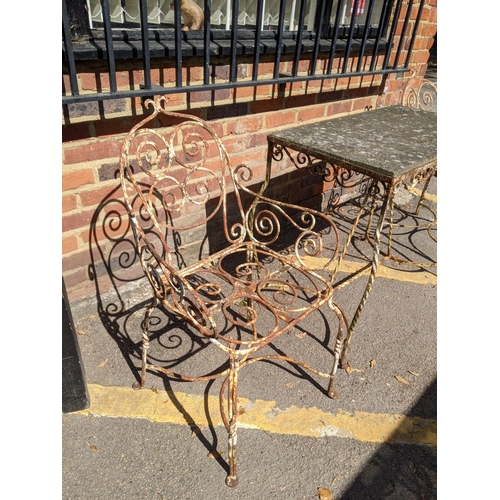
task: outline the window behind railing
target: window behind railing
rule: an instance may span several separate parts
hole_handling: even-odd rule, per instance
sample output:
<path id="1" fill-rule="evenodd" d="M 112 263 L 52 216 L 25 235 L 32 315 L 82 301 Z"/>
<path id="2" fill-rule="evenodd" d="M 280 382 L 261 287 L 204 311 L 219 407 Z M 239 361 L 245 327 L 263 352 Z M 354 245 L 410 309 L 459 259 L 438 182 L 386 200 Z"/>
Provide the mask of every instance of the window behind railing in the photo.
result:
<path id="1" fill-rule="evenodd" d="M 416 0 L 194 0 L 206 12 L 202 30 L 182 32 L 183 20 L 180 10 L 181 0 L 63 0 L 63 74 L 67 75 L 69 82 L 63 93 L 63 103 L 107 100 L 119 97 L 131 97 L 260 85 L 403 72 L 407 70 L 424 3 Z M 107 61 L 109 76 L 109 89 L 90 92 L 79 88 L 76 76 L 80 65 L 93 60 Z M 142 61 L 144 80 L 137 88 L 119 88 L 116 81 L 116 65 L 124 60 Z M 173 85 L 160 87 L 151 83 L 151 61 L 160 58 L 175 63 L 176 78 Z M 186 61 L 192 56 L 203 58 L 204 77 L 202 82 L 186 82 L 181 73 Z M 209 70 L 210 66 L 224 56 L 229 58 L 230 73 L 227 81 L 214 81 Z M 264 55 L 272 54 L 274 63 L 274 74 L 262 77 L 259 73 L 259 63 Z M 252 75 L 239 76 L 237 72 L 237 64 L 242 56 L 251 57 Z M 293 61 L 290 71 L 282 72 L 280 64 L 286 53 Z M 299 70 L 299 62 L 310 59 L 307 71 Z M 327 63 L 318 65 L 320 58 Z"/>
<path id="2" fill-rule="evenodd" d="M 109 7 L 112 26 L 117 28 L 124 27 L 140 27 L 141 23 L 139 4 L 139 0 L 109 0 Z M 173 27 L 175 22 L 174 11 L 169 7 L 173 0 L 147 0 L 147 11 L 148 23 L 153 26 Z M 357 24 L 363 25 L 367 22 L 369 0 L 359 0 L 356 10 L 354 11 L 355 0 L 340 0 L 340 24 L 349 27 L 355 11 Z M 227 0 L 212 0 L 210 21 L 212 26 L 223 27 L 228 30 L 232 28 L 232 2 Z M 256 28 L 258 0 L 240 0 L 238 12 L 238 26 Z M 264 0 L 263 5 L 263 14 L 261 29 L 279 26 L 280 0 Z M 290 31 L 297 31 L 300 15 L 301 0 L 288 0 L 285 7 L 284 28 Z M 103 12 L 100 0 L 87 0 L 91 28 L 104 27 Z M 303 29 L 314 30 L 314 19 L 318 0 L 307 0 L 305 6 L 305 15 Z M 369 21 L 371 25 L 376 27 L 380 18 L 385 0 L 375 0 Z M 339 0 L 335 0 L 331 2 L 329 21 L 334 25 Z M 203 9 L 203 0 L 194 0 L 199 6 Z"/>

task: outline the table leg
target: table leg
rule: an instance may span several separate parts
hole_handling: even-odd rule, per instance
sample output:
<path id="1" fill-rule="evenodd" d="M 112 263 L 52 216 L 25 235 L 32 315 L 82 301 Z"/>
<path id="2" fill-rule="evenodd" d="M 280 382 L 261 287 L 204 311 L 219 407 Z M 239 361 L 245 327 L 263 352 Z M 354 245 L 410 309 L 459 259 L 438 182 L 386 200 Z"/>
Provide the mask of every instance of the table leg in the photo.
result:
<path id="1" fill-rule="evenodd" d="M 386 192 L 379 217 L 375 235 L 375 242 L 370 275 L 361 300 L 350 324 L 349 327 L 344 344 L 340 361 L 341 368 L 347 368 L 347 363 L 346 358 L 350 341 L 356 324 L 365 305 L 373 285 L 379 263 L 380 251 L 380 245 L 381 235 L 386 216 L 387 209 L 392 200 L 394 194 L 392 187 L 387 187 Z"/>
<path id="2" fill-rule="evenodd" d="M 417 206 L 415 210 L 415 215 L 419 215 L 418 214 L 419 211 L 426 194 L 428 187 L 432 177 L 432 175 L 429 175 L 426 181 L 420 196 Z"/>

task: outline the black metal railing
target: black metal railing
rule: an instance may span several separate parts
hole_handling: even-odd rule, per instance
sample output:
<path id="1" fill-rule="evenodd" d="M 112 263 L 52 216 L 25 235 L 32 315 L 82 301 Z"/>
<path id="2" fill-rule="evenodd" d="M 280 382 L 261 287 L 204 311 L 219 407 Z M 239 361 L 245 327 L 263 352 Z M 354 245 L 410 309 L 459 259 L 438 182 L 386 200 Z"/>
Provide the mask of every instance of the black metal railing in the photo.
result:
<path id="1" fill-rule="evenodd" d="M 182 31 L 181 0 L 174 0 L 174 22 L 172 26 L 152 27 L 148 21 L 147 0 L 139 0 L 140 29 L 117 29 L 112 25 L 108 0 L 101 0 L 102 16 L 102 28 L 92 29 L 86 19 L 85 0 L 62 0 L 63 32 L 63 74 L 68 76 L 62 99 L 63 104 L 133 97 L 149 97 L 154 95 L 275 84 L 336 78 L 403 73 L 407 71 L 424 4 L 424 0 L 367 0 L 367 17 L 363 26 L 355 21 L 359 0 L 349 0 L 353 12 L 349 24 L 341 24 L 340 7 L 342 3 L 338 1 L 333 17 L 324 14 L 332 7 L 332 0 L 317 0 L 314 30 L 306 30 L 304 21 L 306 0 L 302 0 L 298 9 L 297 29 L 293 31 L 285 30 L 285 7 L 287 0 L 281 0 L 278 25 L 273 29 L 261 29 L 265 0 L 257 0 L 256 21 L 253 29 L 238 27 L 239 0 L 231 0 L 233 16 L 230 30 L 215 29 L 211 24 L 211 0 L 204 0 L 204 29 L 197 31 Z M 106 71 L 109 75 L 109 89 L 83 92 L 79 89 L 77 75 L 87 62 L 96 60 L 107 61 Z M 142 66 L 144 80 L 132 88 L 117 88 L 116 67 L 124 60 L 134 60 Z M 166 87 L 153 84 L 151 76 L 151 62 L 157 58 L 168 58 L 175 64 L 175 84 Z M 203 81 L 193 83 L 183 80 L 182 68 L 188 58 L 195 56 L 203 59 Z M 216 81 L 210 71 L 211 65 L 222 56 L 229 59 L 229 77 L 224 81 Z M 259 64 L 262 55 L 273 54 L 274 68 L 272 76 L 259 76 Z M 243 55 L 251 58 L 252 76 L 238 77 L 237 67 Z M 284 54 L 292 54 L 291 72 L 280 73 L 280 63 Z M 299 72 L 299 62 L 306 57 L 310 59 L 308 72 Z M 317 71 L 320 54 L 327 60 L 323 70 Z M 374 2 L 378 2 L 379 12 L 376 19 L 372 19 Z M 410 18 L 413 6 L 419 4 L 415 20 Z M 402 36 L 396 37 L 397 23 L 402 24 Z M 342 68 L 334 67 L 334 61 L 341 57 Z M 358 60 L 354 69 L 351 64 L 356 56 Z"/>

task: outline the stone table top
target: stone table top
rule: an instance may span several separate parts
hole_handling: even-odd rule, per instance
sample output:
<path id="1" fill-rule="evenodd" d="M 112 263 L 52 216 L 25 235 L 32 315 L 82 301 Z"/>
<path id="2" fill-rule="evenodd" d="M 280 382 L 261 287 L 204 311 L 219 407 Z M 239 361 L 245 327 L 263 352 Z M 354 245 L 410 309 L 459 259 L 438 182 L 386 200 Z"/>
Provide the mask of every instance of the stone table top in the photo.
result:
<path id="1" fill-rule="evenodd" d="M 267 139 L 271 143 L 278 144 L 326 161 L 330 163 L 341 162 L 364 174 L 374 174 L 391 180 L 436 161 L 437 155 L 437 117 L 436 113 L 396 105 L 292 128 L 270 134 Z"/>

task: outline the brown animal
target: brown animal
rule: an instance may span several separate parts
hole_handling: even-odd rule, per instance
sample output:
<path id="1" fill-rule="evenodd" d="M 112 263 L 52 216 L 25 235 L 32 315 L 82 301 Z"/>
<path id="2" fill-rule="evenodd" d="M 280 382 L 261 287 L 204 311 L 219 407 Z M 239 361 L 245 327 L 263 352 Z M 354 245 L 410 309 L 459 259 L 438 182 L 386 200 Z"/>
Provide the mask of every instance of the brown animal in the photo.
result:
<path id="1" fill-rule="evenodd" d="M 181 31 L 188 31 L 199 30 L 203 29 L 204 17 L 204 13 L 202 9 L 192 0 L 181 0 L 181 13 L 184 20 L 184 25 Z M 170 5 L 170 9 L 174 11 L 175 7 L 173 0 Z"/>

